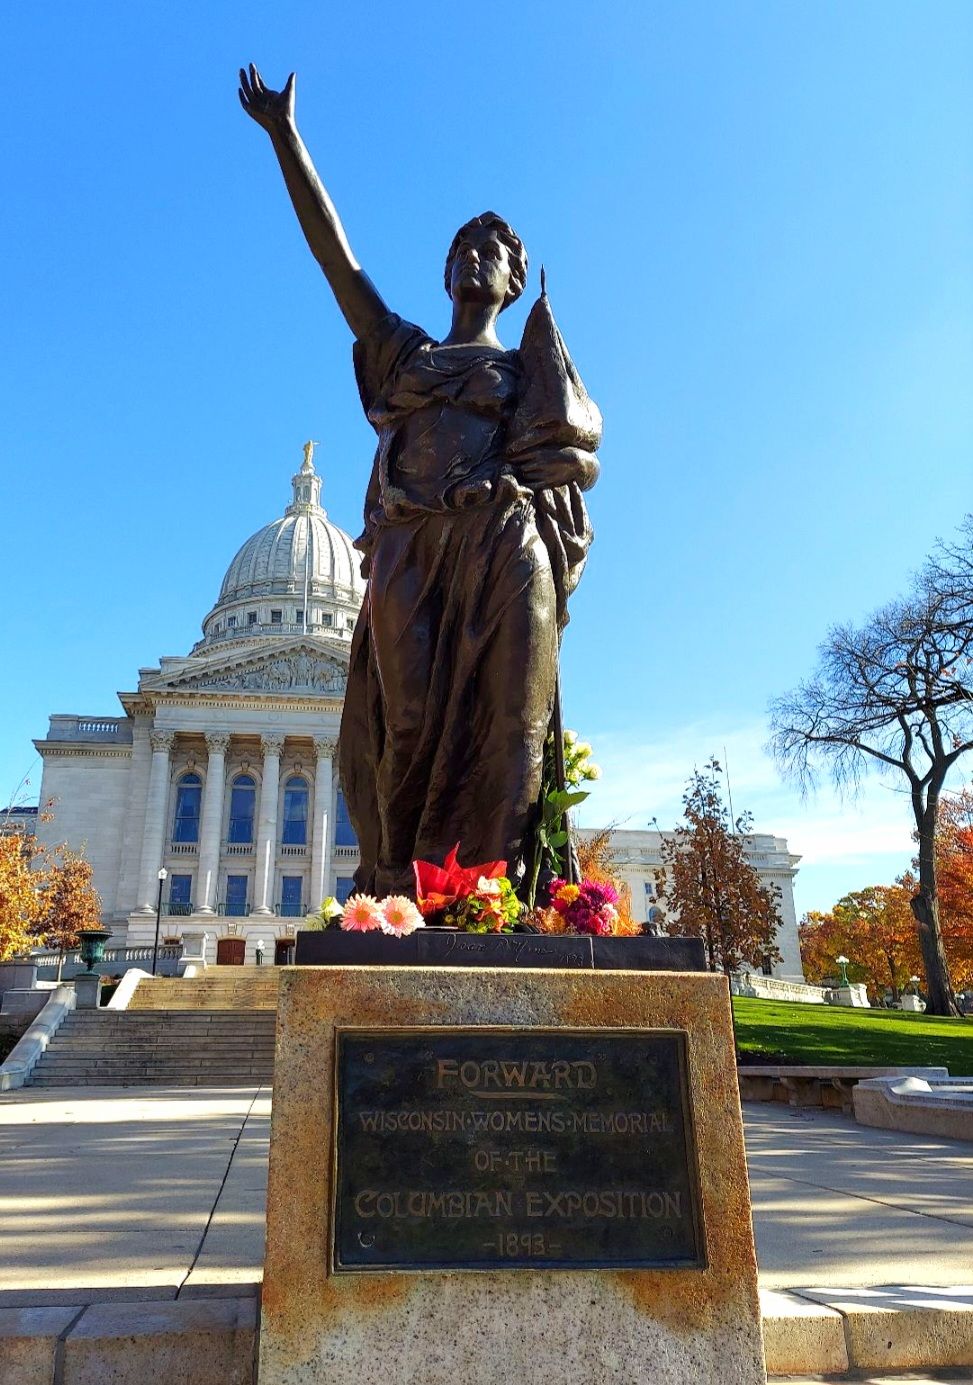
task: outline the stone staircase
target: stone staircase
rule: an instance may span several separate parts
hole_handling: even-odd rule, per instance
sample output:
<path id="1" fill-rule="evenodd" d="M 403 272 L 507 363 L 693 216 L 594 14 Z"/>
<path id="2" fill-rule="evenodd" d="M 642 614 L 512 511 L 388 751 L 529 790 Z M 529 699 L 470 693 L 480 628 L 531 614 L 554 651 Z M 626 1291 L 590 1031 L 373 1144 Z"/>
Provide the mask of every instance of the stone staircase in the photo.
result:
<path id="1" fill-rule="evenodd" d="M 75 1011 L 64 1020 L 32 1074 L 31 1085 L 47 1087 L 155 1085 L 189 1087 L 201 1086 L 266 1085 L 272 1082 L 276 1015 L 273 1011 L 238 1012 L 222 1010 L 203 1014 L 192 1011 L 109 1011 L 102 1009 Z"/>
<path id="2" fill-rule="evenodd" d="M 189 978 L 146 977 L 137 985 L 126 1013 L 152 1011 L 276 1011 L 281 971 L 277 966 L 210 968 L 200 976 Z"/>
<path id="3" fill-rule="evenodd" d="M 147 1085 L 189 1087 L 200 1086 L 267 1085 L 272 1082 L 279 969 L 268 967 L 214 969 L 197 978 L 146 978 L 138 984 L 128 1010 L 80 1010 L 67 1015 L 34 1071 L 30 1085 L 47 1087 Z"/>

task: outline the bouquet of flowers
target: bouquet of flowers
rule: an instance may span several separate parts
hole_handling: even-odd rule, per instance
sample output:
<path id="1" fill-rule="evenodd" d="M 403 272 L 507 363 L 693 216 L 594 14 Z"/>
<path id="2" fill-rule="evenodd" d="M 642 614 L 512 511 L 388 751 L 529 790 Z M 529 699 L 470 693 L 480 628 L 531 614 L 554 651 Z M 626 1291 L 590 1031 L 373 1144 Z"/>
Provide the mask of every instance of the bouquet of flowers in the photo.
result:
<path id="1" fill-rule="evenodd" d="M 447 853 L 442 867 L 430 862 L 419 860 L 413 862 L 418 907 L 423 917 L 440 912 L 477 891 L 483 882 L 505 878 L 507 862 L 502 860 L 466 867 L 460 866 L 458 862 L 459 842 Z"/>
<path id="2" fill-rule="evenodd" d="M 465 867 L 460 866 L 458 860 L 459 847 L 458 843 L 447 855 L 442 868 L 430 862 L 416 860 L 413 865 L 419 911 L 426 917 L 437 915 L 445 925 L 471 932 L 490 932 L 511 931 L 520 916 L 522 907 L 506 874 L 507 862 L 502 860 Z"/>
<path id="3" fill-rule="evenodd" d="M 405 896 L 389 896 L 380 901 L 369 895 L 357 894 L 350 897 L 344 906 L 340 926 L 347 931 L 370 931 L 379 929 L 387 934 L 402 937 L 412 933 L 416 928 L 424 926 L 424 919 L 414 903 Z"/>
<path id="4" fill-rule="evenodd" d="M 610 935 L 617 931 L 619 893 L 610 883 L 585 878 L 578 884 L 570 884 L 558 877 L 549 887 L 550 907 L 539 912 L 540 927 L 546 932 L 600 935 Z"/>
<path id="5" fill-rule="evenodd" d="M 369 931 L 378 929 L 396 936 L 407 936 L 432 916 L 449 926 L 472 932 L 511 931 L 521 914 L 522 907 L 506 874 L 506 861 L 498 861 L 465 867 L 458 865 L 459 843 L 446 856 L 443 866 L 423 861 L 414 861 L 417 904 L 403 896 L 392 896 L 379 900 L 369 895 L 357 894 L 350 897 L 341 912 L 340 927 L 347 931 Z"/>
<path id="6" fill-rule="evenodd" d="M 447 926 L 454 926 L 464 931 L 478 933 L 511 931 L 521 915 L 522 905 L 514 893 L 510 880 L 505 876 L 490 878 L 482 876 L 478 879 L 475 889 L 457 899 L 444 913 L 443 920 Z"/>

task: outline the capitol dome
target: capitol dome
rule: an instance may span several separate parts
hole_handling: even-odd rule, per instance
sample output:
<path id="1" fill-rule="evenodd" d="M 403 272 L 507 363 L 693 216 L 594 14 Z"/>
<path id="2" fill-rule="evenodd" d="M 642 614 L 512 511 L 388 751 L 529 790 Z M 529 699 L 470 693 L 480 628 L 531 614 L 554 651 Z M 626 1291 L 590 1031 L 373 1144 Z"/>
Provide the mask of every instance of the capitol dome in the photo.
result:
<path id="1" fill-rule="evenodd" d="M 203 639 L 193 649 L 194 654 L 216 643 L 276 635 L 308 634 L 350 641 L 366 586 L 360 572 L 360 558 L 349 535 L 329 521 L 320 503 L 321 481 L 313 465 L 313 444 L 308 443 L 300 470 L 292 478 L 293 497 L 282 517 L 263 527 L 243 544 L 228 567 L 216 603 L 203 622 Z"/>

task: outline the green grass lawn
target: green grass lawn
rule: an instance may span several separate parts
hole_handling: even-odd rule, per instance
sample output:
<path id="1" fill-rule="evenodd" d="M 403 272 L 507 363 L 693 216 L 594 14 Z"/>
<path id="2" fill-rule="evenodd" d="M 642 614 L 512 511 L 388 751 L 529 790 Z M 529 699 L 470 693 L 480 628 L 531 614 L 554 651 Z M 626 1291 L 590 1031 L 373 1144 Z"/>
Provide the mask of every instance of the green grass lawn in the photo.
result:
<path id="1" fill-rule="evenodd" d="M 952 1076 L 973 1076 L 973 1019 L 942 1019 L 895 1011 L 846 1009 L 827 1005 L 773 1002 L 768 1000 L 736 997 L 733 1002 L 738 1048 L 741 1054 L 760 1055 L 760 1061 L 770 1064 L 897 1066 L 946 1066 Z"/>

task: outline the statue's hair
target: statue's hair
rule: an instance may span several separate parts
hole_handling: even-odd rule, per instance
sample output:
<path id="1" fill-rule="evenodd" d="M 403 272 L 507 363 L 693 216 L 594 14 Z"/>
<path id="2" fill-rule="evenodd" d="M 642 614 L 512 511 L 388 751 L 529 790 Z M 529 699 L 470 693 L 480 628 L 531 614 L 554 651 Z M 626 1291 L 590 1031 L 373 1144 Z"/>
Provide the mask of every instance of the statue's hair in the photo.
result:
<path id="1" fill-rule="evenodd" d="M 489 227 L 495 230 L 497 237 L 507 249 L 510 267 L 510 284 L 502 307 L 506 308 L 522 294 L 526 285 L 528 266 L 527 253 L 523 243 L 509 224 L 495 212 L 487 211 L 461 226 L 454 237 L 446 258 L 444 280 L 447 294 L 451 297 L 451 280 L 453 265 L 460 248 L 466 239 L 468 232 L 474 228 Z"/>

